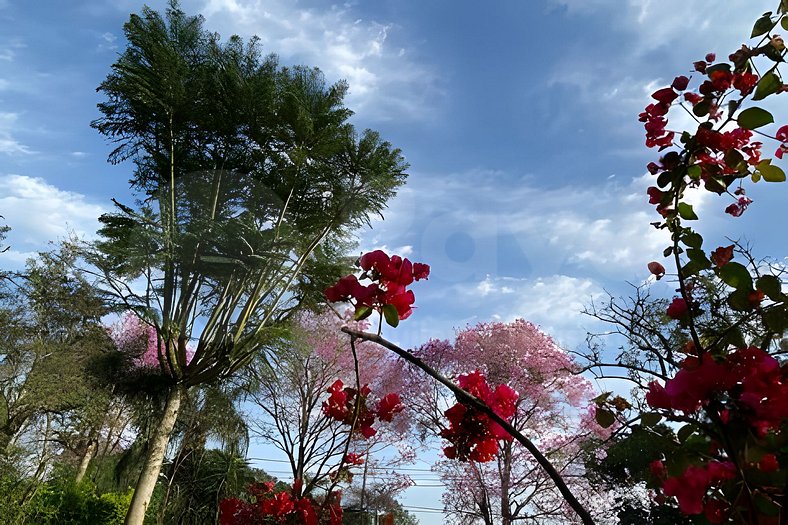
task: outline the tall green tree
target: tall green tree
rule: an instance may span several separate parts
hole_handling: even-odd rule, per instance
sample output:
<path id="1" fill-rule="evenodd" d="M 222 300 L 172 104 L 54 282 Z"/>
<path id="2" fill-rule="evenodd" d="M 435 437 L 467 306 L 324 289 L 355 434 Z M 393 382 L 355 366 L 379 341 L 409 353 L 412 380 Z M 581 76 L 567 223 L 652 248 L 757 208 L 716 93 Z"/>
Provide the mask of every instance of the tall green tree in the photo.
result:
<path id="1" fill-rule="evenodd" d="M 159 472 L 185 389 L 229 376 L 249 361 L 264 343 L 266 327 L 287 317 L 301 304 L 314 300 L 339 269 L 334 257 L 343 250 L 348 234 L 377 214 L 406 178 L 402 154 L 370 130 L 359 134 L 348 121 L 352 113 L 342 103 L 347 87 L 343 82 L 328 86 L 319 70 L 305 67 L 281 68 L 275 56 L 263 57 L 256 38 L 246 43 L 234 36 L 225 43 L 204 29 L 202 17 L 185 15 L 173 1 L 164 16 L 146 8 L 124 25 L 128 45 L 99 89 L 107 98 L 99 106 L 102 116 L 91 124 L 117 145 L 108 159 L 114 163 L 133 161 L 135 168 L 130 182 L 140 197 L 137 206 L 118 205 L 116 212 L 101 217 L 103 238 L 88 259 L 100 271 L 109 295 L 156 328 L 161 369 L 171 379 L 166 386 L 166 401 L 126 522 L 140 524 Z M 196 348 L 192 359 L 187 356 L 187 343 Z"/>
<path id="2" fill-rule="evenodd" d="M 4 482 L 3 499 L 10 502 L 12 510 L 0 509 L 0 521 L 8 520 L 32 498 L 56 457 L 72 456 L 80 452 L 82 436 L 102 419 L 112 393 L 98 382 L 93 369 L 95 362 L 112 349 L 112 344 L 100 320 L 107 311 L 98 292 L 81 272 L 74 270 L 75 251 L 66 245 L 60 249 L 29 260 L 24 271 L 9 273 L 0 281 L 0 479 Z"/>

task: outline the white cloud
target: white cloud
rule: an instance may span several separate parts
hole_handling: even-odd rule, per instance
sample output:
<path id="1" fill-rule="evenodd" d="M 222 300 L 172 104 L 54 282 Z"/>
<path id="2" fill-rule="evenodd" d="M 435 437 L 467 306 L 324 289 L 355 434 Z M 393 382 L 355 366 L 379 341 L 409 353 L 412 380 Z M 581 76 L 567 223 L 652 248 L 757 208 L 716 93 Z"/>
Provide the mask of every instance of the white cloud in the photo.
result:
<path id="1" fill-rule="evenodd" d="M 297 6 L 297 2 L 249 0 L 206 0 L 196 7 L 207 19 L 206 26 L 227 36 L 234 32 L 246 37 L 257 35 L 261 38 L 266 52 L 276 52 L 287 62 L 295 61 L 319 67 L 331 82 L 346 78 L 351 88 L 346 102 L 350 108 L 368 119 L 424 118 L 439 93 L 436 76 L 423 66 L 411 60 L 403 47 L 389 43 L 393 34 L 399 29 L 391 24 L 357 18 L 350 7 L 333 6 L 329 9 L 320 10 Z"/>
<path id="2" fill-rule="evenodd" d="M 581 312 L 593 300 L 597 300 L 605 295 L 602 287 L 592 279 L 556 274 L 535 278 L 487 277 L 474 288 L 462 287 L 458 286 L 455 293 L 459 295 L 464 294 L 468 301 L 480 294 L 483 298 L 483 312 L 479 312 L 480 319 L 489 318 L 509 322 L 517 318 L 524 318 L 539 325 L 565 346 L 575 347 L 584 340 L 587 330 L 596 322 Z"/>
<path id="3" fill-rule="evenodd" d="M 31 149 L 14 138 L 13 133 L 18 117 L 18 113 L 4 112 L 0 112 L 0 153 L 4 153 L 10 155 L 17 155 L 21 154 L 25 155 L 33 153 Z"/>
<path id="4" fill-rule="evenodd" d="M 105 32 L 99 36 L 100 41 L 97 47 L 98 51 L 112 51 L 118 49 L 117 40 L 117 36 L 110 32 Z"/>
<path id="5" fill-rule="evenodd" d="M 101 206 L 88 200 L 86 196 L 79 193 L 62 190 L 48 183 L 42 179 L 19 175 L 1 175 L 0 180 L 0 213 L 3 217 L 2 222 L 12 228 L 6 242 L 12 249 L 5 255 L 18 262 L 23 261 L 33 252 L 45 249 L 48 242 L 66 238 L 72 233 L 84 238 L 94 236 L 99 225 L 97 219 L 106 210 Z"/>
<path id="6" fill-rule="evenodd" d="M 646 188 L 654 183 L 653 176 L 646 175 L 621 184 L 616 178 L 594 186 L 573 185 L 549 189 L 536 187 L 525 180 L 518 182 L 501 173 L 478 170 L 460 174 L 414 177 L 407 190 L 393 200 L 385 222 L 375 222 L 369 245 L 380 245 L 384 240 L 390 245 L 411 244 L 415 259 L 433 265 L 435 278 L 455 283 L 483 280 L 486 275 L 525 277 L 564 274 L 620 280 L 646 278 L 645 264 L 659 256 L 669 241 L 665 232 L 648 224 L 659 219 L 647 201 Z M 689 197 L 697 212 L 703 213 L 709 194 L 700 190 Z M 466 247 L 463 258 L 458 258 L 451 243 L 460 243 Z M 512 261 L 519 261 L 517 271 L 511 269 Z"/>

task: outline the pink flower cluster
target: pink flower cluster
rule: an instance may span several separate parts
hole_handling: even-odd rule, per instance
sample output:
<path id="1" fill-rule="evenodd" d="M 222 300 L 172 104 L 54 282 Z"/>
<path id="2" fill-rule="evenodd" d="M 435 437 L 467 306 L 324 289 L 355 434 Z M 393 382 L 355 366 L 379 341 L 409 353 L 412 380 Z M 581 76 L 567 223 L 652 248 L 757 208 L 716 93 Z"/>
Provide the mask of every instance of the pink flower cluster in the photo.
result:
<path id="1" fill-rule="evenodd" d="M 697 465 L 690 465 L 680 476 L 667 477 L 667 472 L 661 461 L 657 460 L 650 465 L 651 471 L 662 483 L 662 491 L 665 496 L 677 498 L 680 510 L 685 514 L 692 515 L 704 513 L 710 523 L 723 523 L 727 518 L 728 504 L 713 497 L 707 498 L 706 495 L 710 487 L 717 486 L 726 480 L 733 479 L 736 475 L 735 465 L 729 461 L 722 462 L 713 460 L 701 466 Z"/>
<path id="2" fill-rule="evenodd" d="M 441 436 L 452 444 L 443 450 L 447 458 L 468 461 L 486 462 L 494 459 L 498 451 L 498 440 L 511 440 L 512 436 L 486 415 L 461 403 L 458 403 L 444 412 L 450 423 L 450 427 L 441 431 Z M 494 390 L 488 385 L 485 376 L 477 370 L 471 373 L 462 375 L 458 379 L 459 386 L 488 405 L 498 416 L 508 421 L 515 415 L 518 393 L 507 385 L 500 385 Z"/>
<path id="3" fill-rule="evenodd" d="M 325 289 L 325 296 L 330 302 L 350 301 L 354 304 L 358 318 L 366 317 L 373 310 L 381 311 L 389 304 L 395 308 L 400 321 L 411 316 L 415 296 L 407 287 L 415 281 L 428 278 L 430 270 L 428 265 L 420 263 L 413 263 L 409 260 L 396 255 L 390 257 L 381 250 L 376 250 L 363 255 L 357 263 L 363 272 L 360 278 L 372 280 L 371 284 L 363 286 L 355 275 L 349 275 L 342 278 L 333 286 Z"/>
<path id="4" fill-rule="evenodd" d="M 341 493 L 337 492 L 331 493 L 325 506 L 328 516 L 326 521 L 319 519 L 318 515 L 323 508 L 310 498 L 301 495 L 301 483 L 298 479 L 294 484 L 291 492 L 273 492 L 274 482 L 251 485 L 250 490 L 257 502 L 251 503 L 235 498 L 229 498 L 221 501 L 219 507 L 220 512 L 219 525 L 260 525 L 273 523 L 281 525 L 296 523 L 307 525 L 317 525 L 322 522 L 326 522 L 330 525 L 342 525 L 342 508 L 340 504 Z"/>
<path id="5" fill-rule="evenodd" d="M 702 406 L 707 406 L 712 397 L 736 410 L 759 435 L 765 435 L 769 429 L 778 431 L 782 422 L 788 417 L 788 370 L 782 368 L 776 359 L 757 347 L 749 347 L 736 350 L 723 358 L 716 358 L 708 352 L 699 357 L 691 356 L 685 359 L 679 372 L 663 386 L 655 381 L 650 383 L 646 399 L 649 405 L 655 408 L 679 410 L 689 414 L 695 412 Z M 729 416 L 727 409 L 721 416 L 724 422 Z"/>
<path id="6" fill-rule="evenodd" d="M 351 426 L 355 418 L 356 426 L 356 431 L 366 438 L 374 436 L 377 432 L 372 426 L 376 418 L 380 421 L 390 422 L 395 414 L 400 412 L 405 408 L 398 394 L 390 393 L 381 398 L 374 409 L 369 409 L 366 403 L 371 391 L 368 385 L 361 386 L 360 393 L 354 388 L 344 386 L 342 380 L 338 379 L 326 390 L 330 395 L 321 408 L 326 416 Z M 360 394 L 358 415 L 355 417 L 356 398 Z"/>

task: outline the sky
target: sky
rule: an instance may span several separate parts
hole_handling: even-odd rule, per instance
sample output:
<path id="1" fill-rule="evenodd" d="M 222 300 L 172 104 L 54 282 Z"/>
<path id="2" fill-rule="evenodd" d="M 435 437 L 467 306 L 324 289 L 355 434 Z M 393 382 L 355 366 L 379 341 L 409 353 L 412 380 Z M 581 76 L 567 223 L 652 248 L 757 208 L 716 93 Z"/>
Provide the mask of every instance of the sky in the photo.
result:
<path id="1" fill-rule="evenodd" d="M 493 2 L 391 0 L 343 3 L 276 0 L 182 0 L 182 7 L 188 14 L 203 13 L 206 28 L 222 35 L 260 36 L 265 51 L 279 54 L 282 63 L 319 66 L 331 82 L 346 78 L 351 88 L 346 101 L 357 127 L 375 129 L 403 152 L 410 165 L 408 182 L 371 230 L 359 232 L 359 252 L 380 247 L 432 266 L 430 279 L 415 286 L 418 310 L 389 337 L 407 347 L 454 334 L 454 329 L 484 321 L 524 318 L 538 324 L 569 350 L 581 346 L 586 332 L 604 329 L 581 312 L 590 302 L 604 300 L 607 294 L 624 295 L 648 278 L 647 262 L 660 259 L 668 240 L 648 224 L 656 218 L 644 192 L 654 181 L 644 168 L 658 153 L 647 149 L 637 115 L 649 101 L 649 94 L 692 68 L 691 63 L 714 51 L 722 58 L 744 44 L 754 20 L 777 3 L 747 0 L 504 0 Z M 94 91 L 125 44 L 121 25 L 143 6 L 139 0 L 0 0 L 0 213 L 12 229 L 0 266 L 19 267 L 28 256 L 72 232 L 90 239 L 97 227 L 96 217 L 111 209 L 111 198 L 130 202 L 128 182 L 133 166 L 107 164 L 110 147 L 90 125 L 102 96 Z M 785 258 L 784 187 L 760 184 L 749 190 L 754 203 L 742 218 L 733 219 L 722 212 L 728 202 L 702 193 L 693 197 L 709 245 L 726 243 L 725 237 L 748 240 L 758 255 Z M 409 495 L 421 506 L 439 507 L 437 489 Z M 778 123 L 788 120 L 786 99 L 773 104 Z M 439 515 L 418 514 L 423 524 L 439 523 Z M 670 285 L 662 283 L 657 292 L 671 294 Z M 148 5 L 161 10 L 165 2 L 157 0 Z"/>

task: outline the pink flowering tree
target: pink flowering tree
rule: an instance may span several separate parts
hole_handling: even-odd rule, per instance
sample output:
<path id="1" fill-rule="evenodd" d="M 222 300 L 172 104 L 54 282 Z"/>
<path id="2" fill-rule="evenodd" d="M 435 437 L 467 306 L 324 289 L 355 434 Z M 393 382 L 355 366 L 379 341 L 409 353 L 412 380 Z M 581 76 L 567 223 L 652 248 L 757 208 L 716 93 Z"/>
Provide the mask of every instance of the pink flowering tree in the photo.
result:
<path id="1" fill-rule="evenodd" d="M 491 384 L 501 384 L 515 392 L 511 424 L 519 432 L 529 437 L 558 470 L 569 475 L 569 487 L 581 497 L 590 510 L 601 506 L 588 503 L 605 501 L 609 496 L 588 485 L 584 477 L 583 452 L 590 438 L 604 437 L 609 433 L 595 422 L 592 398 L 596 395 L 589 381 L 577 374 L 579 368 L 570 357 L 536 326 L 522 319 L 509 323 L 484 323 L 459 331 L 454 342 L 432 340 L 416 350 L 415 355 L 446 377 L 458 378 L 461 386 L 473 389 L 474 377 L 484 376 Z M 467 456 L 456 443 L 449 443 L 443 451 L 447 458 L 462 461 L 442 461 L 436 467 L 447 487 L 444 497 L 445 508 L 458 522 L 471 523 L 477 520 L 486 523 L 540 523 L 551 520 L 575 524 L 577 517 L 528 450 L 503 431 L 492 439 L 469 448 Z M 419 392 L 410 405 L 420 424 L 437 439 L 451 439 L 457 434 L 458 407 L 462 407 L 448 390 L 429 386 L 423 373 L 415 371 L 411 375 L 411 392 Z M 594 518 L 600 523 L 604 516 L 604 512 Z M 496 400 L 481 394 L 489 399 L 494 407 Z"/>
<path id="2" fill-rule="evenodd" d="M 456 383 L 415 354 L 401 348 L 377 334 L 370 334 L 348 325 L 341 330 L 350 336 L 350 345 L 353 355 L 357 355 L 356 346 L 359 341 L 372 341 L 389 350 L 424 373 L 455 396 L 457 403 L 442 412 L 449 422 L 440 432 L 440 436 L 449 443 L 444 452 L 448 458 L 460 461 L 488 462 L 493 460 L 507 442 L 515 440 L 529 453 L 539 467 L 555 486 L 561 498 L 583 524 L 594 524 L 594 518 L 567 483 L 560 470 L 543 452 L 537 443 L 515 427 L 514 422 L 517 417 L 519 393 L 507 383 L 508 378 L 497 384 L 490 384 L 482 370 L 471 370 L 456 377 Z M 324 292 L 330 302 L 348 302 L 355 308 L 355 319 L 364 319 L 375 313 L 379 314 L 381 329 L 384 321 L 392 327 L 397 327 L 400 321 L 408 318 L 412 312 L 415 296 L 409 288 L 414 282 L 429 278 L 430 266 L 376 250 L 362 256 L 356 263 L 360 271 L 360 276 L 348 275 Z M 345 388 L 343 396 L 336 390 L 337 399 L 330 402 L 346 409 L 332 416 L 354 427 L 369 417 L 368 410 L 363 404 L 364 394 L 356 396 L 360 383 L 357 376 L 355 391 Z M 415 392 L 411 389 L 403 404 L 419 405 L 411 399 Z M 351 402 L 354 398 L 355 404 L 351 411 Z M 362 284 L 365 279 L 371 283 Z"/>
<path id="3" fill-rule="evenodd" d="M 266 357 L 255 361 L 247 376 L 244 387 L 247 399 L 255 406 L 250 418 L 252 432 L 263 442 L 271 444 L 281 451 L 287 459 L 293 480 L 302 480 L 302 494 L 319 493 L 337 482 L 352 482 L 355 476 L 363 479 L 371 462 L 375 468 L 394 468 L 403 461 L 413 460 L 412 452 L 407 444 L 409 422 L 401 412 L 403 407 L 397 396 L 389 396 L 390 391 L 402 391 L 402 369 L 386 350 L 372 343 L 356 344 L 355 361 L 346 336 L 338 330 L 344 323 L 359 328 L 367 327 L 365 323 L 339 318 L 332 310 L 319 314 L 305 311 L 296 317 L 290 335 L 274 343 Z M 361 414 L 352 430 L 356 397 L 362 397 L 366 411 Z M 407 480 L 393 480 L 386 492 L 392 496 L 408 485 Z"/>

